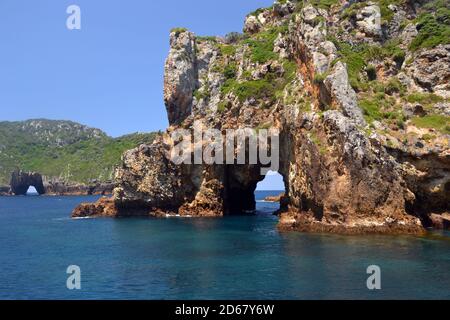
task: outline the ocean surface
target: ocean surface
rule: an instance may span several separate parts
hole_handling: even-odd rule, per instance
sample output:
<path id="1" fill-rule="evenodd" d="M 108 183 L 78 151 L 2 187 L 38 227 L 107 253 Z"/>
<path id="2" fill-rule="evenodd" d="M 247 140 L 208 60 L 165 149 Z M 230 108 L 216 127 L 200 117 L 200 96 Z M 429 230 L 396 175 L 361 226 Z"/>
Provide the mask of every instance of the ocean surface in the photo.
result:
<path id="1" fill-rule="evenodd" d="M 278 204 L 258 202 L 258 215 L 195 220 L 179 218 L 163 219 L 91 219 L 71 220 L 68 215 L 79 202 L 94 201 L 97 197 L 0 197 L 0 299 L 450 299 L 450 233 L 436 232 L 422 238 L 406 236 L 355 236 L 315 235 L 296 233 L 280 233 L 276 230 L 277 218 L 272 215 Z M 370 264 L 381 267 L 381 290 L 371 291 L 367 289 L 367 268 Z M 67 268 L 72 264 L 81 268 L 81 290 L 70 290 L 66 288 Z M 279 192 L 257 192 L 258 200 Z"/>

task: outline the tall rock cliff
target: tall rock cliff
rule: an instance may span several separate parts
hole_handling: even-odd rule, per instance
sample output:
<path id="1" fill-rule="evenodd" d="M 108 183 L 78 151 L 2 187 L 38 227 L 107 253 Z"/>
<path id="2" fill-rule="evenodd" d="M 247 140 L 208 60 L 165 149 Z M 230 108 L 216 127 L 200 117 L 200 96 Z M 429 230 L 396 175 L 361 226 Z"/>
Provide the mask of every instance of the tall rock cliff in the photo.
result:
<path id="1" fill-rule="evenodd" d="M 111 205 L 85 204 L 76 209 L 74 215 L 146 215 L 219 216 L 244 212 L 255 209 L 254 191 L 258 182 L 263 180 L 261 159 L 255 164 L 216 165 L 212 164 L 175 165 L 168 156 L 173 144 L 169 136 L 176 130 L 201 126 L 222 131 L 239 128 L 274 128 L 279 130 L 280 152 L 279 174 L 283 175 L 286 191 L 281 205 L 280 229 L 319 232 L 357 233 L 422 233 L 425 227 L 440 226 L 450 210 L 450 150 L 449 145 L 450 123 L 450 50 L 449 37 L 450 9 L 447 1 L 348 1 L 277 1 L 272 7 L 258 10 L 246 17 L 243 34 L 233 33 L 223 37 L 198 37 L 184 29 L 174 29 L 170 36 L 171 49 L 166 62 L 164 95 L 171 127 L 151 145 L 145 145 L 124 154 L 122 167 L 116 173 L 116 187 Z"/>

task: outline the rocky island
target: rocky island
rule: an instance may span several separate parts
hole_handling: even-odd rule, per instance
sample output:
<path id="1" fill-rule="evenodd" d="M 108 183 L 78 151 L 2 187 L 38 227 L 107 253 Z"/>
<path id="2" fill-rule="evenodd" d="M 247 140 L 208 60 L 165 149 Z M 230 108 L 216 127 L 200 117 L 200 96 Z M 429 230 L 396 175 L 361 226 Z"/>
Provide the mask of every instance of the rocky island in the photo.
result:
<path id="1" fill-rule="evenodd" d="M 285 230 L 350 234 L 383 233 L 422 234 L 427 227 L 448 228 L 450 205 L 450 9 L 447 1 L 279 1 L 271 7 L 257 10 L 246 17 L 243 34 L 232 33 L 224 37 L 200 37 L 182 28 L 173 29 L 170 35 L 170 50 L 165 67 L 164 96 L 170 127 L 151 144 L 144 144 L 125 153 L 115 175 L 115 188 L 111 199 L 103 198 L 94 204 L 81 204 L 73 213 L 74 217 L 163 216 L 218 217 L 256 209 L 254 193 L 258 182 L 265 178 L 259 173 L 263 164 L 241 165 L 173 164 L 167 153 L 173 146 L 170 136 L 177 129 L 191 130 L 196 122 L 222 131 L 243 127 L 256 129 L 275 128 L 280 132 L 280 160 L 279 173 L 284 177 L 285 193 L 281 201 L 279 228 Z"/>
<path id="2" fill-rule="evenodd" d="M 285 194 L 283 193 L 277 196 L 271 196 L 265 197 L 264 201 L 269 202 L 282 202 L 280 201 L 284 198 Z"/>
<path id="3" fill-rule="evenodd" d="M 0 122 L 0 196 L 26 195 L 29 187 L 34 186 L 39 195 L 100 195 L 111 194 L 114 187 L 113 176 L 114 168 L 119 164 L 122 153 L 143 143 L 152 143 L 155 133 L 137 133 L 115 138 L 109 137 L 103 131 L 73 122 L 42 119 L 34 119 L 25 121 L 9 122 Z"/>

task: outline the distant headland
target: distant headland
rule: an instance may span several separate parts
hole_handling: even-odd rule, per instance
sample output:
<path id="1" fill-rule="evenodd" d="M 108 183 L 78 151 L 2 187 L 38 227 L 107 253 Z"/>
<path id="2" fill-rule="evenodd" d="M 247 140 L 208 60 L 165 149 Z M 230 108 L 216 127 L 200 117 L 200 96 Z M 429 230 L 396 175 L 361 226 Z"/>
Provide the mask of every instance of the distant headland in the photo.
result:
<path id="1" fill-rule="evenodd" d="M 75 122 L 43 119 L 32 119 L 32 120 L 12 122 L 0 122 L 0 195 L 20 195 L 25 194 L 29 186 L 34 186 L 38 193 L 49 195 L 69 195 L 110 194 L 113 187 L 113 175 L 115 168 L 120 162 L 122 154 L 127 150 L 145 143 L 152 143 L 157 133 L 135 133 L 116 138 L 110 137 L 100 129 L 92 128 Z"/>

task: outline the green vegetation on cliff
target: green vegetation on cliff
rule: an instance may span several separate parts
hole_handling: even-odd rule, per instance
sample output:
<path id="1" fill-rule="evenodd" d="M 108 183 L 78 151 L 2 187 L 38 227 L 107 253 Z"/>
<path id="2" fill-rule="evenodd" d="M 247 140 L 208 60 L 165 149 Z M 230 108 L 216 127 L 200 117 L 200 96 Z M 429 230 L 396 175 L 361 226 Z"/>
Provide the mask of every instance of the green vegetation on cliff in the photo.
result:
<path id="1" fill-rule="evenodd" d="M 376 74 L 373 66 L 369 62 L 376 59 L 391 59 L 400 66 L 404 62 L 406 54 L 399 46 L 399 39 L 387 41 L 382 45 L 374 45 L 364 44 L 352 45 L 346 42 L 340 41 L 330 35 L 328 39 L 335 44 L 339 52 L 341 60 L 346 63 L 348 71 L 350 83 L 355 90 L 365 90 L 363 77 L 364 73 L 368 74 L 370 78 L 376 78 Z"/>
<path id="2" fill-rule="evenodd" d="M 243 42 L 251 48 L 251 62 L 263 63 L 277 58 L 277 55 L 274 51 L 274 42 L 279 34 L 287 32 L 287 26 L 280 27 L 274 27 L 267 30 L 262 31 L 258 33 L 252 37 Z"/>
<path id="3" fill-rule="evenodd" d="M 117 138 L 108 137 L 105 133 L 98 129 L 90 128 L 70 121 L 56 121 L 40 119 L 21 122 L 0 122 L 0 184 L 8 184 L 11 172 L 16 168 L 28 171 L 35 171 L 50 177 L 57 177 L 72 182 L 87 182 L 91 180 L 106 181 L 112 178 L 114 167 L 120 163 L 121 156 L 126 150 L 131 149 L 143 143 L 151 143 L 155 137 L 155 133 L 136 133 Z"/>
<path id="4" fill-rule="evenodd" d="M 441 115 L 426 115 L 428 116 L 420 117 L 416 117 L 412 119 L 412 121 L 417 127 L 424 128 L 433 128 L 445 134 L 450 134 L 450 117 Z"/>
<path id="5" fill-rule="evenodd" d="M 414 51 L 423 48 L 431 48 L 441 44 L 450 44 L 450 2 L 445 0 L 435 0 L 423 6 L 421 15 L 416 20 L 419 32 L 418 36 L 413 40 L 409 48 Z"/>

